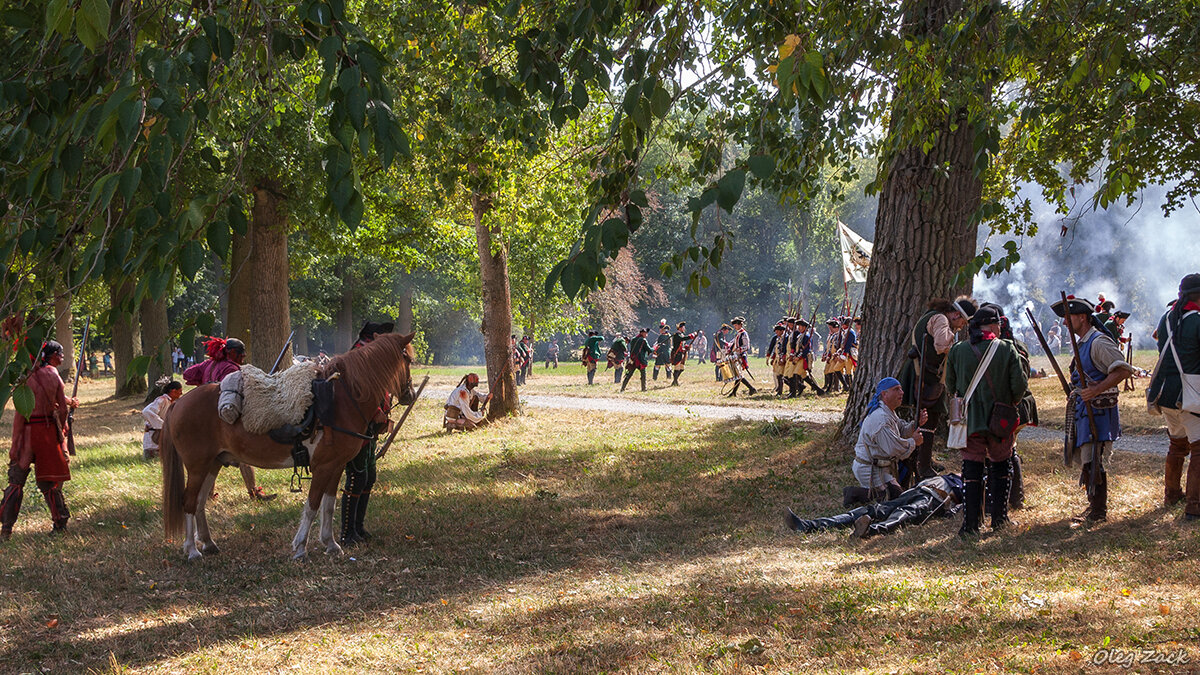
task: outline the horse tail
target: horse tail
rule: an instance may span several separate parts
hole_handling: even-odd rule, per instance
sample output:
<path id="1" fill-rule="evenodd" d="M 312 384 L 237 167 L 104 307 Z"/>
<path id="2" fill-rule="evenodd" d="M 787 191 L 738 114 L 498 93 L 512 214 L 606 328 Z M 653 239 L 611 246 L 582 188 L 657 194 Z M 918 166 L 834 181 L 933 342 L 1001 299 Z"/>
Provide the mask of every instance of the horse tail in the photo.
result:
<path id="1" fill-rule="evenodd" d="M 182 461 L 173 441 L 171 430 L 171 417 L 169 413 L 162 428 L 160 454 L 163 475 L 162 498 L 164 533 L 169 538 L 181 537 L 184 531 L 183 512 L 185 479 Z"/>

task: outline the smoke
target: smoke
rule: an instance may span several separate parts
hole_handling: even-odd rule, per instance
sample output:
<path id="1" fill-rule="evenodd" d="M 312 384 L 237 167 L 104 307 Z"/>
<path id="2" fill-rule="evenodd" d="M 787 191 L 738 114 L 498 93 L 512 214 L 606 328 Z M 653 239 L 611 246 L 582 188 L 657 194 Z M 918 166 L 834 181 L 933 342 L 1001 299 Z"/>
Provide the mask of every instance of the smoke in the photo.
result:
<path id="1" fill-rule="evenodd" d="M 996 255 L 1010 239 L 1016 242 L 1022 258 L 1013 268 L 990 279 L 981 274 L 975 278 L 975 296 L 1001 305 L 1017 327 L 1027 326 L 1024 310 L 1028 305 L 1042 324 L 1055 319 L 1048 306 L 1058 299 L 1060 290 L 1096 302 L 1099 293 L 1114 301 L 1117 309 L 1132 312 L 1124 327 L 1138 348 L 1151 348 L 1150 337 L 1168 301 L 1176 297 L 1179 280 L 1187 274 L 1200 271 L 1200 212 L 1193 204 L 1164 217 L 1162 207 L 1168 187 L 1149 186 L 1132 205 L 1115 205 L 1103 211 L 1083 211 L 1066 220 L 1041 198 L 1036 188 L 1023 188 L 1020 196 L 1030 198 L 1038 234 L 1021 237 L 991 236 L 985 227 L 980 232 L 981 245 L 987 245 Z M 1059 235 L 1065 224 L 1067 232 Z"/>

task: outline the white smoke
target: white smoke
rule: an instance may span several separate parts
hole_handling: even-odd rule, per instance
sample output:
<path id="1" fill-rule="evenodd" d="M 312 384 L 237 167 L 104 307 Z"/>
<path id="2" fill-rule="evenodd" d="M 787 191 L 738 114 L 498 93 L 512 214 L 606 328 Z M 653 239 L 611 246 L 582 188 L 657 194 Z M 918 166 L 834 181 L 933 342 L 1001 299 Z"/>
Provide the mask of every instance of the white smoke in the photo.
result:
<path id="1" fill-rule="evenodd" d="M 1011 270 L 990 279 L 981 274 L 975 278 L 975 297 L 1000 304 L 1018 327 L 1025 326 L 1024 307 L 1029 306 L 1043 325 L 1054 318 L 1048 306 L 1058 299 L 1060 290 L 1096 302 L 1099 294 L 1133 315 L 1126 322 L 1126 335 L 1132 334 L 1138 348 L 1150 348 L 1150 336 L 1168 301 L 1176 297 L 1179 280 L 1188 273 L 1200 272 L 1200 212 L 1192 202 L 1165 217 L 1162 210 L 1167 187 L 1151 186 L 1131 206 L 1115 205 L 1103 211 L 1082 210 L 1065 219 L 1040 197 L 1036 189 L 1022 190 L 1022 196 L 1029 196 L 1039 231 L 1035 236 L 1011 237 L 1001 235 L 991 236 L 984 227 L 979 238 L 998 258 L 1006 241 L 1015 240 L 1022 258 Z M 1087 190 L 1076 190 L 1077 194 L 1092 194 L 1092 186 Z"/>

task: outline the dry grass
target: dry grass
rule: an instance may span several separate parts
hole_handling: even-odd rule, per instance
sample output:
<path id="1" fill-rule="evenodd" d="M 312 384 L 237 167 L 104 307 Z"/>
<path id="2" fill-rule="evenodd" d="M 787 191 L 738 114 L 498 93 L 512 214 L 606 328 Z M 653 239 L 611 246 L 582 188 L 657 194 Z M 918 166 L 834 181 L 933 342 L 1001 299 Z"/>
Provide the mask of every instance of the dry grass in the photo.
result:
<path id="1" fill-rule="evenodd" d="M 761 423 L 644 419 L 538 410 L 469 435 L 438 433 L 440 401 L 424 401 L 383 464 L 368 520 L 378 542 L 334 560 L 317 554 L 306 564 L 288 561 L 286 548 L 298 516 L 298 497 L 286 494 L 266 506 L 242 498 L 236 471 L 224 471 L 210 521 L 223 553 L 188 566 L 176 544 L 162 542 L 157 504 L 158 466 L 141 462 L 132 401 L 99 401 L 86 406 L 79 427 L 106 431 L 86 436 L 67 494 L 76 517 L 66 538 L 50 539 L 44 507 L 30 499 L 13 541 L 0 547 L 0 660 L 4 671 L 268 672 L 800 672 L 827 671 L 921 672 L 1079 672 L 1102 643 L 1125 648 L 1183 646 L 1200 659 L 1192 641 L 1200 615 L 1194 559 L 1200 551 L 1196 528 L 1178 522 L 1180 511 L 1159 509 L 1161 459 L 1120 454 L 1113 464 L 1111 522 L 1091 530 L 1071 528 L 1069 518 L 1085 501 L 1050 444 L 1024 446 L 1030 509 L 1018 513 L 1019 530 L 970 544 L 957 540 L 957 521 L 945 521 L 856 545 L 837 532 L 799 538 L 783 527 L 780 512 L 785 503 L 804 515 L 835 512 L 849 475 L 845 454 L 826 447 L 830 429 L 809 429 L 806 441 L 761 433 Z M 262 483 L 281 491 L 289 474 L 263 472 Z"/>

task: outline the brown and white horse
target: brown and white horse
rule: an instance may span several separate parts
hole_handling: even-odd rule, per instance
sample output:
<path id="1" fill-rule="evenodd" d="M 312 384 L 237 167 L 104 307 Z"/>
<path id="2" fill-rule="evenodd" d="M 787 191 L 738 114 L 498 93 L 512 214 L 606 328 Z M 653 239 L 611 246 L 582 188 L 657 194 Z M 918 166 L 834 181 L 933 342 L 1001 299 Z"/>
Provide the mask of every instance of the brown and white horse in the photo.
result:
<path id="1" fill-rule="evenodd" d="M 231 426 L 218 417 L 219 384 L 208 384 L 192 390 L 171 405 L 163 427 L 161 449 L 163 480 L 162 495 L 165 533 L 170 539 L 183 535 L 183 549 L 189 560 L 219 552 L 210 535 L 204 505 L 222 466 L 243 462 L 255 467 L 273 469 L 291 468 L 294 464 L 290 445 L 275 443 L 268 435 L 247 433 L 240 420 Z M 362 434 L 388 392 L 396 393 L 405 405 L 412 399 L 410 367 L 413 359 L 412 335 L 385 334 L 366 345 L 336 357 L 322 369 L 321 377 L 334 377 L 334 426 Z M 316 514 L 320 509 L 320 539 L 328 555 L 342 552 L 332 533 L 336 490 L 345 465 L 361 451 L 363 439 L 324 426 L 306 444 L 310 454 L 311 486 L 292 545 L 293 559 L 305 558 L 308 534 Z"/>

